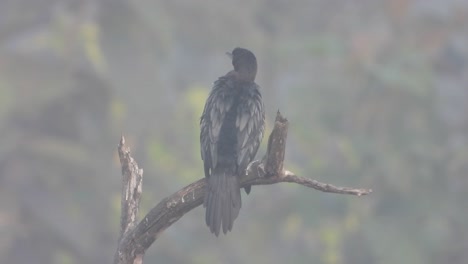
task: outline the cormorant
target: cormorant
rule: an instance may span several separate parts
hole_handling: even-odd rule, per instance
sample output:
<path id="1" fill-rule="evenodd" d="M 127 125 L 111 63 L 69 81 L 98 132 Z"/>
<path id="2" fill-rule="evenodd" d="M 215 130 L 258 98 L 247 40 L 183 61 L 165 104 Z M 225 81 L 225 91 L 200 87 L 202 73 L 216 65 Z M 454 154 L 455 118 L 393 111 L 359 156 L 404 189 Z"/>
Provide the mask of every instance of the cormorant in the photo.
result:
<path id="1" fill-rule="evenodd" d="M 259 87 L 255 82 L 257 70 L 257 61 L 255 55 L 249 50 L 242 48 L 235 48 L 231 53 L 226 53 L 231 56 L 234 69 L 218 79 L 215 83 L 206 102 L 200 123 L 201 131 L 200 136 L 202 161 L 204 161 L 204 170 L 207 181 L 204 203 L 206 210 L 206 223 L 212 233 L 218 236 L 222 225 L 224 234 L 231 230 L 241 208 L 241 198 L 239 178 L 244 175 L 248 165 L 254 158 L 256 154 L 264 133 L 265 116 L 264 107 Z M 250 185 L 244 189 L 248 194 L 250 190 Z"/>

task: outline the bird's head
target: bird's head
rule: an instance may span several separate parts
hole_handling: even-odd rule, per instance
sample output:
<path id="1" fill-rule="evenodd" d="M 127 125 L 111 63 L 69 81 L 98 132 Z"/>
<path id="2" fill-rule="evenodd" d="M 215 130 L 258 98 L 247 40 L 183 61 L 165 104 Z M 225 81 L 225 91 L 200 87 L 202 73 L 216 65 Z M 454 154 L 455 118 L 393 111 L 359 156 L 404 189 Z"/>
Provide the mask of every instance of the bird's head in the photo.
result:
<path id="1" fill-rule="evenodd" d="M 237 47 L 231 53 L 227 52 L 226 54 L 231 57 L 234 70 L 237 74 L 238 78 L 247 81 L 254 81 L 256 76 L 257 70 L 257 61 L 255 55 L 250 51 L 246 49 Z"/>

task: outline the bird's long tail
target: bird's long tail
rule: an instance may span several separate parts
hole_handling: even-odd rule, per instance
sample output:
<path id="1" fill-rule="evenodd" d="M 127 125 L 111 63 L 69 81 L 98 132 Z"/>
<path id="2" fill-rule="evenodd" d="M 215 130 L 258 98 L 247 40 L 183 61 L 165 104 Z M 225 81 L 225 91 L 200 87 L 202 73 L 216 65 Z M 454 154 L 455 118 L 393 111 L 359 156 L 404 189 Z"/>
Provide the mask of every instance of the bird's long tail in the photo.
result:
<path id="1" fill-rule="evenodd" d="M 235 173 L 223 168 L 219 169 L 215 168 L 207 180 L 207 189 L 204 201 L 204 207 L 206 207 L 206 223 L 209 227 L 211 232 L 218 236 L 222 225 L 224 234 L 225 234 L 232 229 L 234 220 L 237 218 L 241 207 L 241 197 L 239 180 Z"/>

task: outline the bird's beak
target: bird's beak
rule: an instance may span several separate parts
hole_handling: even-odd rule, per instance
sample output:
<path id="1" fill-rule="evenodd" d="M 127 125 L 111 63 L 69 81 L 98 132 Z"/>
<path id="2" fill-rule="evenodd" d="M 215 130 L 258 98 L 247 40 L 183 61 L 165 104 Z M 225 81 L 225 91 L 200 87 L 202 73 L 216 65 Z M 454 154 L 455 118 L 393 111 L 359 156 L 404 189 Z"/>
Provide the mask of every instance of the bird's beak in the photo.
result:
<path id="1" fill-rule="evenodd" d="M 232 59 L 232 54 L 233 53 L 229 52 L 224 53 L 228 56 L 230 56 L 228 57 Z"/>

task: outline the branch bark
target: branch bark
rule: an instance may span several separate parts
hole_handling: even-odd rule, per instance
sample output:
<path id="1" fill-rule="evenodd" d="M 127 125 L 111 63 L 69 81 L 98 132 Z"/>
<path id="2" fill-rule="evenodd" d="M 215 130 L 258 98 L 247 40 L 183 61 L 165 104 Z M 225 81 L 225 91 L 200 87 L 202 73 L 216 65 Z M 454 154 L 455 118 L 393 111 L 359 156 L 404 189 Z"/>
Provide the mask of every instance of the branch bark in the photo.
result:
<path id="1" fill-rule="evenodd" d="M 118 152 L 122 170 L 122 179 L 121 202 L 120 232 L 119 239 L 119 246 L 114 257 L 114 263 L 142 263 L 142 258 L 140 262 L 129 262 L 128 256 L 127 252 L 120 251 L 120 242 L 123 241 L 124 236 L 130 232 L 136 225 L 142 191 L 143 169 L 139 168 L 137 163 L 130 155 L 130 149 L 125 144 L 125 138 L 122 136 L 118 146 Z"/>
<path id="2" fill-rule="evenodd" d="M 119 154 L 122 167 L 123 180 L 121 226 L 121 235 L 114 261 L 115 264 L 141 264 L 145 252 L 164 230 L 178 220 L 186 213 L 203 203 L 205 192 L 205 178 L 201 179 L 185 187 L 173 194 L 165 198 L 160 202 L 134 227 L 141 194 L 141 181 L 143 172 L 129 155 L 129 150 L 124 145 L 123 136 L 119 145 Z M 266 185 L 284 182 L 295 183 L 324 192 L 362 196 L 372 193 L 372 189 L 358 189 L 346 187 L 340 187 L 296 175 L 292 172 L 283 170 L 283 164 L 288 126 L 288 122 L 278 111 L 274 128 L 269 138 L 267 152 L 261 161 L 255 161 L 250 164 L 245 174 L 241 179 L 241 186 L 260 185 Z M 120 153 L 127 153 L 128 157 Z"/>

